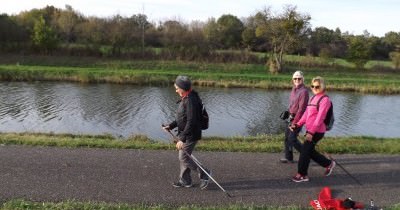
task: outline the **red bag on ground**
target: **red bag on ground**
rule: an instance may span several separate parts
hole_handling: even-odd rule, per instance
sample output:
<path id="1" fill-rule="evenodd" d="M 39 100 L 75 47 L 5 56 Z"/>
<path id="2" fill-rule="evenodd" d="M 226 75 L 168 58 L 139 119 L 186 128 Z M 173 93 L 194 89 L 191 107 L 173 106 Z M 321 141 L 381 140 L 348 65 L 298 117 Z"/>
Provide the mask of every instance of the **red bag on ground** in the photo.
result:
<path id="1" fill-rule="evenodd" d="M 332 199 L 331 191 L 329 187 L 324 187 L 319 194 L 318 199 L 310 201 L 310 205 L 316 210 L 343 210 L 345 209 L 341 207 L 341 201 L 339 200 Z"/>
<path id="2" fill-rule="evenodd" d="M 331 193 L 331 191 L 329 187 L 324 187 L 321 191 L 318 197 L 318 199 L 310 201 L 310 205 L 316 210 L 341 210 L 352 209 L 350 208 L 346 208 L 344 205 L 344 200 L 337 199 L 333 199 Z M 363 205 L 357 202 L 354 202 L 353 208 L 359 209 L 363 208 Z M 354 201 L 348 200 L 352 202 Z"/>

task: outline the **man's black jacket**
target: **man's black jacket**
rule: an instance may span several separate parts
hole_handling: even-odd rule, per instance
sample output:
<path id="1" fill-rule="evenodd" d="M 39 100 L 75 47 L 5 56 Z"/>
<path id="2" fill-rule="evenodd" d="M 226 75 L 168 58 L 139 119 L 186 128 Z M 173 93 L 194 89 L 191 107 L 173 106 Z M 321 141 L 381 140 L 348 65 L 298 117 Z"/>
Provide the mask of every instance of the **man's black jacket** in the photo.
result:
<path id="1" fill-rule="evenodd" d="M 183 142 L 192 142 L 201 139 L 201 129 L 200 125 L 201 109 L 201 100 L 198 95 L 198 93 L 193 90 L 187 96 L 181 99 L 178 103 L 179 104 L 175 119 L 169 126 L 171 130 L 177 127 L 178 129 L 178 138 Z"/>

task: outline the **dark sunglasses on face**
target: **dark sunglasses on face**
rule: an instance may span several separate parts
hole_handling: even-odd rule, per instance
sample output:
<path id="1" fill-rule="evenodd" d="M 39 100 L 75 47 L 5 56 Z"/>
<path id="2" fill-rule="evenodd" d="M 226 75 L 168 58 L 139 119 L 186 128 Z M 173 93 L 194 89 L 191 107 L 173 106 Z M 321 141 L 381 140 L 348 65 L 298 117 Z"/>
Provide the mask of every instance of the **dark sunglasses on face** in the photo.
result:
<path id="1" fill-rule="evenodd" d="M 315 89 L 319 89 L 320 87 L 318 84 L 317 86 L 311 85 L 311 88 Z"/>
<path id="2" fill-rule="evenodd" d="M 293 78 L 293 80 L 299 80 L 299 81 L 303 79 L 301 78 Z"/>

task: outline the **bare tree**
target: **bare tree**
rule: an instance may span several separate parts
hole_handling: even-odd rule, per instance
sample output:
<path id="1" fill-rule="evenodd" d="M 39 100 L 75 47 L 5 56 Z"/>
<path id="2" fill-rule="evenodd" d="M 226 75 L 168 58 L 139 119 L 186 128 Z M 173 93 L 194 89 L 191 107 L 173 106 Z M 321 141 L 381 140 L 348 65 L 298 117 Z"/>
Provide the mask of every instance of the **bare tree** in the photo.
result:
<path id="1" fill-rule="evenodd" d="M 281 72 L 283 69 L 283 55 L 300 44 L 304 37 L 308 34 L 310 30 L 310 26 L 309 22 L 311 18 L 309 15 L 301 14 L 295 10 L 298 9 L 294 6 L 286 5 L 282 14 L 274 15 L 271 13 L 270 8 L 266 8 L 256 14 L 257 23 L 256 34 L 257 37 L 262 37 L 267 40 L 271 45 L 272 50 L 270 59 L 269 60 L 269 68 L 270 72 L 275 73 Z"/>

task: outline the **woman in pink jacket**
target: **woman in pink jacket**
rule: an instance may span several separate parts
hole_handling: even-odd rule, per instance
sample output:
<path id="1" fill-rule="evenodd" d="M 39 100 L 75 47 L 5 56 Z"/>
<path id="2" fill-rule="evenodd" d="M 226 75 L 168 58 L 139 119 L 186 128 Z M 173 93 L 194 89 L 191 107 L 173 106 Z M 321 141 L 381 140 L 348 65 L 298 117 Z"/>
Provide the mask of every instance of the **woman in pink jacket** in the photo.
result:
<path id="1" fill-rule="evenodd" d="M 319 76 L 312 79 L 312 83 L 311 88 L 314 95 L 311 99 L 304 113 L 301 118 L 296 124 L 291 126 L 290 129 L 295 129 L 304 125 L 305 124 L 306 129 L 305 140 L 301 150 L 298 165 L 298 173 L 291 179 L 295 182 L 305 182 L 309 181 L 308 172 L 309 164 L 311 159 L 313 160 L 321 166 L 327 169 L 325 171 L 325 176 L 329 176 L 336 164 L 335 161 L 329 159 L 324 156 L 315 150 L 316 144 L 323 138 L 326 131 L 326 126 L 324 120 L 329 109 L 331 105 L 331 101 L 325 94 L 325 86 L 324 79 Z M 323 98 L 320 100 L 321 96 Z"/>

